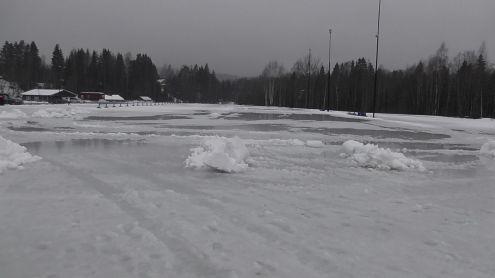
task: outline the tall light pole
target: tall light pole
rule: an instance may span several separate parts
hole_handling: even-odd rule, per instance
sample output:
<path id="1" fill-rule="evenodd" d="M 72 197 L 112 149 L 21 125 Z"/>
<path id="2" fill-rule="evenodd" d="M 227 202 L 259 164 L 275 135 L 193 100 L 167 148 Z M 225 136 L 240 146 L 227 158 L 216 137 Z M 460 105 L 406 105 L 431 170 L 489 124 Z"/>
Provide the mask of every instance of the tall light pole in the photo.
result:
<path id="1" fill-rule="evenodd" d="M 308 82 L 307 86 L 306 103 L 306 108 L 309 108 L 310 97 L 311 85 L 311 48 L 309 48 L 308 61 Z"/>
<path id="2" fill-rule="evenodd" d="M 373 105 L 373 118 L 375 118 L 377 93 L 378 73 L 378 63 L 379 49 L 380 29 L 381 8 L 381 0 L 379 0 L 378 15 L 378 30 L 376 36 L 376 54 L 375 69 L 374 86 Z"/>
<path id="3" fill-rule="evenodd" d="M 330 111 L 330 99 L 331 81 L 331 51 L 332 33 L 332 29 L 329 29 L 329 58 L 328 75 L 327 84 L 326 103 L 325 101 L 327 111 Z"/>

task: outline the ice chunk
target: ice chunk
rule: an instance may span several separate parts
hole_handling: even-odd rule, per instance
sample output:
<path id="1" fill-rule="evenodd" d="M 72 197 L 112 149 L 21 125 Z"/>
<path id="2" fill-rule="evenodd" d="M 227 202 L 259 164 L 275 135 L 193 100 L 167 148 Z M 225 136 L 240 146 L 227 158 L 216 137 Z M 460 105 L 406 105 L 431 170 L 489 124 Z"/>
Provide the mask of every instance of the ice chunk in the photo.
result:
<path id="1" fill-rule="evenodd" d="M 398 152 L 394 152 L 389 149 L 381 148 L 373 144 L 366 144 L 366 145 L 356 141 L 351 140 L 344 143 L 342 156 L 347 157 L 362 167 L 382 169 L 383 170 L 400 170 L 398 171 L 410 170 L 425 171 L 426 169 L 420 161 L 408 158 L 402 153 Z"/>
<path id="2" fill-rule="evenodd" d="M 495 141 L 490 141 L 486 143 L 481 147 L 480 153 L 483 155 L 489 156 L 493 158 L 495 158 Z"/>
<path id="3" fill-rule="evenodd" d="M 40 157 L 34 156 L 27 152 L 25 147 L 6 139 L 0 136 L 0 174 L 7 169 L 18 169 L 22 168 L 22 165 L 27 163 L 36 161 L 41 159 Z"/>
<path id="4" fill-rule="evenodd" d="M 203 141 L 200 147 L 193 148 L 190 156 L 185 160 L 186 167 L 195 168 L 201 168 L 208 167 L 217 171 L 228 173 L 241 172 L 247 169 L 248 167 L 246 160 L 249 156 L 249 152 L 246 146 L 239 137 L 227 138 L 217 136 L 208 138 Z"/>
<path id="5" fill-rule="evenodd" d="M 324 143 L 322 141 L 316 140 L 309 140 L 305 142 L 308 147 L 317 148 L 321 148 L 325 147 Z"/>

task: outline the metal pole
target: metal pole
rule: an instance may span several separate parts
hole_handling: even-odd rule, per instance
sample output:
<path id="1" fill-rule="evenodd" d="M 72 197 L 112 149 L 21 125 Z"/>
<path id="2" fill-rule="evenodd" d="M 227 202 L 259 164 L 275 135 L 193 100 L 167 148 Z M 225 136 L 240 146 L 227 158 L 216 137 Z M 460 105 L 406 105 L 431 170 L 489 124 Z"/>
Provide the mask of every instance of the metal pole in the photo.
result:
<path id="1" fill-rule="evenodd" d="M 307 89 L 306 104 L 306 108 L 309 108 L 310 95 L 311 83 L 311 48 L 309 49 L 308 64 L 308 85 Z"/>
<path id="2" fill-rule="evenodd" d="M 330 99 L 331 81 L 331 51 L 332 33 L 332 29 L 329 29 L 329 57 L 328 76 L 327 85 L 326 104 L 326 110 L 329 111 L 330 111 Z"/>
<path id="3" fill-rule="evenodd" d="M 378 29 L 376 37 L 376 52 L 375 71 L 374 85 L 373 104 L 373 118 L 375 118 L 376 106 L 377 93 L 378 73 L 378 63 L 379 49 L 380 29 L 381 8 L 381 0 L 379 0 L 378 15 Z"/>

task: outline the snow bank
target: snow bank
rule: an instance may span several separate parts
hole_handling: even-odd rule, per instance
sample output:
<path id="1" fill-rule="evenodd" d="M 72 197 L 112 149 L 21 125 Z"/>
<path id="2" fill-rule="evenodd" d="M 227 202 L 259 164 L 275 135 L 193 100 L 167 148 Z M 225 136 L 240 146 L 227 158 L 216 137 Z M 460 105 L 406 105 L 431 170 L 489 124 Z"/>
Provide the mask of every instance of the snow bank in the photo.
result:
<path id="1" fill-rule="evenodd" d="M 249 156 L 249 152 L 246 146 L 239 137 L 230 138 L 218 137 L 212 137 L 204 140 L 200 147 L 191 149 L 192 153 L 185 161 L 186 167 L 195 168 L 199 169 L 200 168 L 208 167 L 217 171 L 228 173 L 241 172 L 247 169 L 248 165 L 245 161 Z"/>
<path id="2" fill-rule="evenodd" d="M 307 139 L 306 144 L 308 147 L 317 148 L 321 148 L 325 147 L 325 145 L 322 141 L 316 140 L 308 140 Z"/>
<path id="3" fill-rule="evenodd" d="M 41 118 L 65 118 L 72 117 L 76 115 L 84 113 L 88 113 L 88 111 L 82 109 L 74 108 L 48 108 L 44 109 L 41 109 L 37 111 L 32 114 L 32 117 Z"/>
<path id="4" fill-rule="evenodd" d="M 25 113 L 18 109 L 13 109 L 10 111 L 1 111 L 0 114 L 0 119 L 13 119 L 24 118 L 28 116 Z"/>
<path id="5" fill-rule="evenodd" d="M 30 153 L 26 152 L 26 148 L 22 146 L 4 138 L 0 136 L 0 174 L 7 169 L 22 169 L 22 165 L 30 162 L 34 162 L 41 159 L 40 157 L 31 155 Z"/>
<path id="6" fill-rule="evenodd" d="M 481 147 L 480 153 L 483 155 L 489 156 L 495 158 L 495 141 L 490 141 L 486 143 Z"/>
<path id="7" fill-rule="evenodd" d="M 222 116 L 221 114 L 217 113 L 211 113 L 210 115 L 209 113 L 209 118 L 214 119 L 216 119 Z"/>
<path id="8" fill-rule="evenodd" d="M 356 141 L 351 140 L 344 143 L 343 146 L 344 153 L 341 154 L 342 157 L 347 157 L 362 167 L 382 169 L 383 170 L 397 170 L 401 171 L 410 170 L 425 171 L 426 169 L 420 161 L 408 158 L 402 153 L 394 152 L 389 149 L 381 148 L 373 144 L 366 144 L 366 145 Z"/>

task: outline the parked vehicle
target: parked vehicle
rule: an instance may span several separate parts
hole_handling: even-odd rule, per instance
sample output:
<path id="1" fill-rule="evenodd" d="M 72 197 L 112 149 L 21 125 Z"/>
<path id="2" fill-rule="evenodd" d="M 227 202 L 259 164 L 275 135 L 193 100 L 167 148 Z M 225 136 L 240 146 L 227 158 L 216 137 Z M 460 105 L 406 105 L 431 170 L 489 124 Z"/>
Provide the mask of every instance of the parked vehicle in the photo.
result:
<path id="1" fill-rule="evenodd" d="M 82 103 L 82 100 L 80 98 L 76 97 L 66 97 L 62 98 L 63 102 L 64 103 Z"/>
<path id="2" fill-rule="evenodd" d="M 7 105 L 5 104 L 14 105 L 18 105 L 23 104 L 23 103 L 22 99 L 17 98 L 13 98 L 11 97 L 7 94 L 0 94 L 0 105 Z"/>
<path id="3" fill-rule="evenodd" d="M 9 98 L 8 100 L 8 104 L 13 105 L 21 105 L 23 104 L 23 100 L 19 98 Z"/>

